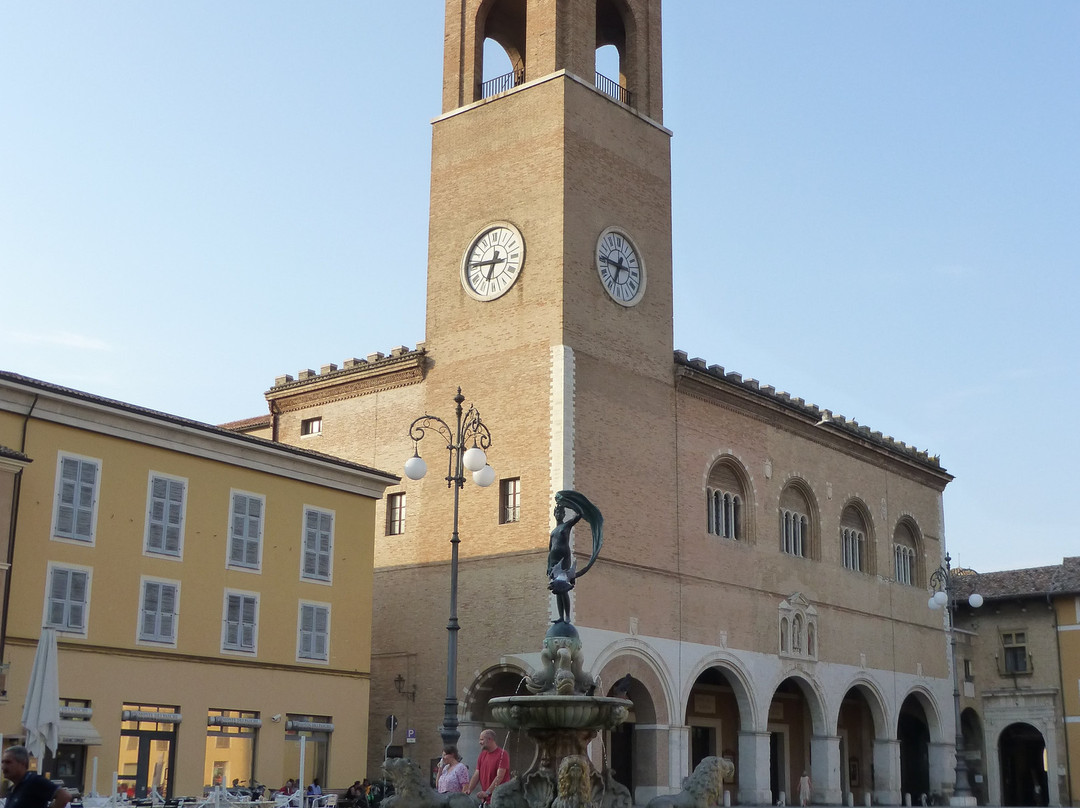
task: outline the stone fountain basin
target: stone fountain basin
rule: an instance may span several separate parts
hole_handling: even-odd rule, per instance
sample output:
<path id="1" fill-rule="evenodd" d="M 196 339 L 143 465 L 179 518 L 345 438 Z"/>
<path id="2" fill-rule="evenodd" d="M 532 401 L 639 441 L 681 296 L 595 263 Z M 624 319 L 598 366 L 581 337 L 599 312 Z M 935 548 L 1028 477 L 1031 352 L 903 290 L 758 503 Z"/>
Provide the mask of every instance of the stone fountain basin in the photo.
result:
<path id="1" fill-rule="evenodd" d="M 612 729 L 625 722 L 633 702 L 625 699 L 607 697 L 546 695 L 541 694 L 492 698 L 488 703 L 496 720 L 502 725 L 512 729 Z"/>

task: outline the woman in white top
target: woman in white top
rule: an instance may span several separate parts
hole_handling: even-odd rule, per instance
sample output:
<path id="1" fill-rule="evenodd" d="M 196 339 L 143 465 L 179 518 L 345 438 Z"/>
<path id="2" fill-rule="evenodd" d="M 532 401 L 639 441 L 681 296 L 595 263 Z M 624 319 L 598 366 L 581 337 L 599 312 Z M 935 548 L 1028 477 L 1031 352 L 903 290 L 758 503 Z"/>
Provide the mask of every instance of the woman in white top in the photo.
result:
<path id="1" fill-rule="evenodd" d="M 439 793 L 452 793 L 461 792 L 468 783 L 470 778 L 468 767 L 462 761 L 455 745 L 446 745 L 437 769 L 437 789 Z"/>

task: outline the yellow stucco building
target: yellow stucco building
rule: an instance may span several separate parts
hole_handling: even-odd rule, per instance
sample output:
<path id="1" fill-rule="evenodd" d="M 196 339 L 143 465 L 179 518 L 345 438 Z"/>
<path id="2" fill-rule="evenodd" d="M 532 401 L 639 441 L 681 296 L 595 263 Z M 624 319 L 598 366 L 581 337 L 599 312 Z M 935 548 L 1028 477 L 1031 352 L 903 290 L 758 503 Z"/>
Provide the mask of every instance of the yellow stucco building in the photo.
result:
<path id="1" fill-rule="evenodd" d="M 59 753 L 39 765 L 80 791 L 90 791 L 96 760 L 98 793 L 108 793 L 116 771 L 121 789 L 142 797 L 155 788 L 163 795 L 201 795 L 206 786 L 256 780 L 275 787 L 299 773 L 300 746 L 305 748 L 305 776 L 342 788 L 361 774 L 366 758 L 372 599 L 373 528 L 376 501 L 395 477 L 355 463 L 247 436 L 0 371 L 0 545 L 3 549 L 3 631 L 4 696 L 0 699 L 0 730 L 7 745 L 21 737 L 20 718 L 38 637 L 44 625 L 58 630 L 62 726 Z"/>

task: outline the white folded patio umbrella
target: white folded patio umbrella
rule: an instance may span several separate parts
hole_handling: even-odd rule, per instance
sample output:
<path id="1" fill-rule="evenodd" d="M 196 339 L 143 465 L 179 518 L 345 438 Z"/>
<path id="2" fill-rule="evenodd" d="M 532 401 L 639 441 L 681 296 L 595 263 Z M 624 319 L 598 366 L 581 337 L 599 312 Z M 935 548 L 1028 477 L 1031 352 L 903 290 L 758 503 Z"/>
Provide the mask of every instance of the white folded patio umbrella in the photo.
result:
<path id="1" fill-rule="evenodd" d="M 26 732 L 26 746 L 29 752 L 40 760 L 44 755 L 46 747 L 55 754 L 58 743 L 60 723 L 59 704 L 59 677 L 58 654 L 55 629 L 43 627 L 33 665 L 22 716 L 22 725 Z"/>

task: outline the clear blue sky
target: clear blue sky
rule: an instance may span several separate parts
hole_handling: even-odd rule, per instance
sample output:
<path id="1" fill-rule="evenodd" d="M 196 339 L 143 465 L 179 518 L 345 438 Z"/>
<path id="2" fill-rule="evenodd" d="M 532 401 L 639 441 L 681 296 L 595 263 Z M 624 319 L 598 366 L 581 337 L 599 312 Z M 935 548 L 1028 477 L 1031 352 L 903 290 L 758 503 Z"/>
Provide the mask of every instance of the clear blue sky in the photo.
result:
<path id="1" fill-rule="evenodd" d="M 673 136 L 676 346 L 935 453 L 957 478 L 945 492 L 947 542 L 957 562 L 983 571 L 1056 563 L 1080 552 L 1076 512 L 1077 404 L 1080 400 L 1080 4 L 1072 0 L 729 2 L 718 0 L 668 0 L 665 6 L 665 121 Z M 439 112 L 443 4 L 437 0 L 393 2 L 263 0 L 81 3 L 38 0 L 0 3 L 0 368 L 213 423 L 259 414 L 274 376 L 423 340 L 430 121 Z"/>

